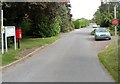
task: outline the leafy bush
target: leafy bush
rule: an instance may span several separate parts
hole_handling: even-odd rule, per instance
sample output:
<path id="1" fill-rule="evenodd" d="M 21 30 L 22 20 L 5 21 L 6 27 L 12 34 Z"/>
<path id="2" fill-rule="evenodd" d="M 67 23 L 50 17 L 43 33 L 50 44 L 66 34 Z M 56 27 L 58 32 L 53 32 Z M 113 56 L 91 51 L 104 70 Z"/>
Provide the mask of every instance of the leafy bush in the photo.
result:
<path id="1" fill-rule="evenodd" d="M 114 25 L 112 25 L 109 27 L 107 28 L 109 29 L 112 36 L 116 35 L 115 34 L 115 30 Z M 117 33 L 120 37 L 120 26 L 117 26 Z"/>
<path id="2" fill-rule="evenodd" d="M 89 22 L 87 19 L 81 18 L 82 19 L 78 19 L 74 21 L 73 22 L 75 26 L 75 30 L 76 29 L 82 28 L 88 26 Z"/>
<path id="3" fill-rule="evenodd" d="M 120 37 L 120 24 L 117 29 L 118 29 L 118 34 Z"/>
<path id="4" fill-rule="evenodd" d="M 30 29 L 32 29 L 31 32 L 32 30 L 32 35 L 38 37 L 49 37 L 54 36 L 60 33 L 60 26 L 58 21 L 56 17 L 54 22 L 51 23 L 53 24 L 49 24 L 48 20 L 44 20 L 37 24 L 33 24 L 33 28 Z"/>
<path id="5" fill-rule="evenodd" d="M 75 27 L 75 29 L 77 29 L 81 28 L 81 26 L 79 20 L 75 20 L 77 21 L 73 21 L 73 23 Z"/>
<path id="6" fill-rule="evenodd" d="M 29 20 L 27 19 L 23 19 L 22 24 L 21 22 L 22 34 L 24 36 L 30 35 L 29 34 L 31 26 L 31 24 Z"/>
<path id="7" fill-rule="evenodd" d="M 59 20 L 61 32 L 66 32 L 70 31 L 74 29 L 72 23 L 70 15 L 70 9 L 66 7 L 68 5 L 64 4 L 62 5 L 61 5 L 59 9 L 61 9 L 59 11 L 59 15 L 57 16 Z"/>
<path id="8" fill-rule="evenodd" d="M 94 35 L 95 33 L 95 28 L 90 34 L 90 35 Z"/>

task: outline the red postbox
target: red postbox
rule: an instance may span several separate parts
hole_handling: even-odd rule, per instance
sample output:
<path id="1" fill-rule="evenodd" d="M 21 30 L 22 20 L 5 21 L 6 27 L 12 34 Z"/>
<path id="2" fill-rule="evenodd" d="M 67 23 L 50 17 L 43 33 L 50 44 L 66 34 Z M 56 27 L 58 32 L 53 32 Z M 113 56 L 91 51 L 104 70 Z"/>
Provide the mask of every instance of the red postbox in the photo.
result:
<path id="1" fill-rule="evenodd" d="M 22 30 L 23 29 L 20 28 L 16 29 L 16 37 L 17 39 L 21 39 L 22 37 Z"/>

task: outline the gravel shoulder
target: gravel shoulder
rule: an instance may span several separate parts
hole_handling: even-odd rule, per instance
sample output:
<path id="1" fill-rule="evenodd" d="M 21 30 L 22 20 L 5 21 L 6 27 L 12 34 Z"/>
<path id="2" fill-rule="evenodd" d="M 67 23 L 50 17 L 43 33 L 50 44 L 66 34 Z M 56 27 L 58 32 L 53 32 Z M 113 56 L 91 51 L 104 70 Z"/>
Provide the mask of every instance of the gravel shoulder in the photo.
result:
<path id="1" fill-rule="evenodd" d="M 103 49 L 104 51 L 104 47 L 105 48 L 113 41 L 113 37 L 111 40 L 100 40 L 96 41 L 94 40 L 94 36 L 91 36 L 90 39 L 92 41 L 92 45 L 93 45 L 96 52 L 98 53 L 102 51 Z"/>

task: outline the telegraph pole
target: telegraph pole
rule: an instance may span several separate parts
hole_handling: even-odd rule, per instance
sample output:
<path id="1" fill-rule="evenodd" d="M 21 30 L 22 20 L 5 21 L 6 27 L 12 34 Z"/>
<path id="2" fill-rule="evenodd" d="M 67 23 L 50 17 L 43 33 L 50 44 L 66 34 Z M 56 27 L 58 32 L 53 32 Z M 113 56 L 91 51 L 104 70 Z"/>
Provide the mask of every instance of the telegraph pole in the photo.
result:
<path id="1" fill-rule="evenodd" d="M 2 49 L 2 55 L 4 52 L 4 42 L 3 35 L 4 31 L 3 24 L 3 10 L 1 10 L 1 37 Z"/>
<path id="2" fill-rule="evenodd" d="M 116 51 L 116 55 L 118 61 L 118 40 L 117 29 L 117 25 L 115 25 L 115 41 Z M 118 5 L 115 5 L 114 8 L 114 19 L 117 19 L 116 14 L 116 6 Z"/>
<path id="3" fill-rule="evenodd" d="M 4 46 L 2 46 L 3 42 L 3 38 L 2 29 L 1 29 L 3 25 L 3 20 L 2 22 L 3 18 L 2 17 L 3 15 L 1 9 L 2 11 L 2 2 L 0 0 L 0 21 L 1 19 L 0 24 L 0 28 L 1 26 L 0 31 L 0 46 L 2 49 L 2 55 L 4 52 Z M 2 83 L 2 72 L 0 72 L 0 83 Z M 0 64 L 2 65 L 2 57 L 0 55 L 0 62 L 1 60 Z M 1 54 L 1 53 L 0 52 L 0 54 Z M 1 69 L 1 68 L 0 67 L 0 69 Z"/>
<path id="4" fill-rule="evenodd" d="M 1 29 L 1 33 L 0 31 L 1 36 L 1 40 L 2 52 L 3 55 L 4 51 L 4 42 L 3 35 L 4 31 L 3 24 L 3 13 L 2 6 L 2 2 L 0 2 L 0 16 L 1 22 L 0 20 L 1 24 L 0 22 L 1 26 L 0 24 Z"/>

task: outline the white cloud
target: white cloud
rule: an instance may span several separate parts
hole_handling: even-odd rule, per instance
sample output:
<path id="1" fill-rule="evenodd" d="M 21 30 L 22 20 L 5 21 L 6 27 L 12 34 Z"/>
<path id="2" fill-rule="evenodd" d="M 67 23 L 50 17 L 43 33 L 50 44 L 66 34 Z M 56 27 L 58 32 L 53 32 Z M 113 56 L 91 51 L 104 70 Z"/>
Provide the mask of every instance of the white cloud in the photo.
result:
<path id="1" fill-rule="evenodd" d="M 71 6 L 72 6 L 71 9 L 71 13 L 73 14 L 73 18 L 78 19 L 76 18 L 81 18 L 92 19 L 93 17 L 93 15 L 96 11 L 100 5 L 101 4 L 100 0 L 70 0 Z"/>

